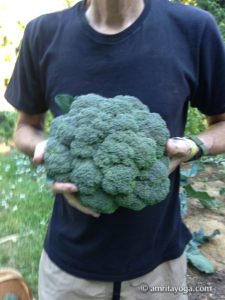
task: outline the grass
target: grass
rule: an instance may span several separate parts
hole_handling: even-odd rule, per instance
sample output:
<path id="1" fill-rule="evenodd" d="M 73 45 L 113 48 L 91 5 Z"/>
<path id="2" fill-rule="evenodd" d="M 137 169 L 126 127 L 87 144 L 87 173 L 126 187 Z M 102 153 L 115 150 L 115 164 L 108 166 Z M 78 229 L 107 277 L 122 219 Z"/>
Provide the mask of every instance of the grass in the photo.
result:
<path id="1" fill-rule="evenodd" d="M 45 177 L 43 168 L 39 167 L 35 168 L 27 157 L 14 150 L 6 155 L 0 155 L 0 266 L 14 268 L 20 271 L 30 286 L 35 296 L 37 295 L 38 266 L 44 238 L 48 221 L 52 207 L 52 196 L 45 183 Z M 3 238 L 11 235 L 18 235 L 16 242 L 11 240 L 3 242 Z"/>

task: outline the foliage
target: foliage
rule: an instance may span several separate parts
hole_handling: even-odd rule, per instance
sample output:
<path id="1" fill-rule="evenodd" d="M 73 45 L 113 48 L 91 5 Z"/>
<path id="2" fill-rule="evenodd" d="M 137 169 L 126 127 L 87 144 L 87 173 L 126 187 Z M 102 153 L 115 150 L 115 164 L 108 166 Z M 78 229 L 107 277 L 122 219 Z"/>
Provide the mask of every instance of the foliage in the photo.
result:
<path id="1" fill-rule="evenodd" d="M 217 21 L 220 28 L 222 34 L 225 40 L 225 1 L 223 0 L 174 0 L 174 2 L 178 2 L 191 5 L 197 6 L 201 8 L 210 12 L 214 16 Z"/>
<path id="2" fill-rule="evenodd" d="M 0 111 L 0 142 L 3 142 L 8 143 L 8 141 L 12 138 L 16 122 L 17 116 L 15 112 L 2 111 L 1 113 Z"/>
<path id="3" fill-rule="evenodd" d="M 200 271 L 208 274 L 211 273 L 215 272 L 215 268 L 211 262 L 204 256 L 201 253 L 199 247 L 205 243 L 207 243 L 211 241 L 216 235 L 220 234 L 220 230 L 215 230 L 209 235 L 205 235 L 204 231 L 205 230 L 201 229 L 197 232 L 192 233 L 192 239 L 189 243 L 186 248 L 186 255 L 189 262 Z"/>
<path id="4" fill-rule="evenodd" d="M 221 207 L 221 205 L 216 198 L 211 196 L 205 191 L 200 191 L 195 189 L 190 182 L 190 179 L 196 176 L 199 172 L 203 170 L 204 166 L 201 162 L 197 161 L 198 162 L 193 162 L 190 167 L 190 168 L 185 169 L 181 169 L 181 185 L 183 189 L 180 194 L 181 210 L 181 214 L 183 218 L 186 214 L 187 213 L 188 199 L 190 198 L 194 198 L 198 200 L 204 208 L 213 209 L 217 209 Z"/>
<path id="5" fill-rule="evenodd" d="M 54 117 L 53 116 L 51 112 L 49 111 L 47 111 L 45 118 L 44 127 L 44 131 L 47 135 L 48 134 L 50 129 L 51 123 Z"/>
<path id="6" fill-rule="evenodd" d="M 196 0 L 197 6 L 198 6 L 203 9 L 208 11 L 213 15 L 214 15 L 217 21 L 220 28 L 222 34 L 225 39 L 225 2 L 220 0 Z"/>
<path id="7" fill-rule="evenodd" d="M 13 149 L 10 154 L 4 156 L 0 155 L 0 239 L 16 235 L 17 237 L 16 241 L 8 240 L 8 242 L 0 243 L 0 265 L 3 267 L 11 267 L 20 270 L 28 282 L 35 295 L 37 294 L 37 283 L 38 265 L 47 224 L 49 219 L 52 207 L 52 197 L 50 192 L 46 186 L 45 180 L 45 176 L 43 167 L 34 167 L 29 159 L 24 155 Z"/>
<path id="8" fill-rule="evenodd" d="M 165 199 L 169 190 L 168 167 L 168 159 L 164 154 L 165 144 L 170 135 L 165 122 L 157 113 L 150 113 L 148 107 L 135 97 L 129 96 L 117 96 L 109 99 L 95 94 L 89 94 L 73 98 L 72 96 L 64 95 L 56 97 L 57 104 L 62 104 L 68 113 L 58 117 L 53 120 L 44 159 L 47 175 L 55 181 L 72 182 L 78 186 L 80 199 L 82 204 L 98 212 L 105 213 L 112 213 L 120 206 L 135 210 L 139 210 L 148 205 L 153 205 Z"/>
<path id="9" fill-rule="evenodd" d="M 215 156 L 207 156 L 202 158 L 201 161 L 205 164 L 213 164 L 219 166 L 225 166 L 225 154 L 219 154 Z"/>
<path id="10" fill-rule="evenodd" d="M 199 191 L 195 190 L 190 184 L 185 187 L 185 191 L 188 197 L 190 198 L 194 198 L 198 199 L 200 203 L 201 203 L 204 208 L 212 209 L 220 207 L 218 202 L 214 197 L 210 196 L 207 192 L 203 191 Z"/>
<path id="11" fill-rule="evenodd" d="M 15 111 L 0 111 L 0 142 L 4 142 L 4 143 L 8 144 L 10 140 L 12 140 L 15 128 L 17 117 L 17 112 Z M 49 133 L 50 125 L 53 119 L 53 116 L 49 110 L 46 114 L 46 116 L 44 126 L 44 130 L 47 135 Z"/>
<path id="12" fill-rule="evenodd" d="M 203 207 L 209 209 L 216 209 L 222 207 L 215 198 L 211 196 L 205 191 L 199 191 L 194 188 L 188 180 L 195 177 L 200 171 L 204 170 L 204 165 L 200 161 L 191 163 L 190 168 L 182 169 L 181 172 L 181 185 L 183 189 L 179 196 L 180 200 L 181 210 L 181 215 L 183 219 L 188 213 L 188 202 L 190 198 L 194 198 L 199 200 Z M 185 251 L 187 258 L 188 262 L 189 262 L 196 268 L 200 271 L 206 273 L 211 273 L 215 272 L 215 268 L 211 262 L 202 254 L 199 248 L 202 244 L 209 242 L 214 236 L 220 234 L 219 230 L 215 229 L 211 235 L 205 235 L 204 230 L 200 229 L 199 231 L 192 233 L 192 239 L 188 244 Z"/>
<path id="13" fill-rule="evenodd" d="M 8 84 L 9 80 L 9 76 L 10 76 L 12 71 L 12 67 L 15 62 L 19 49 L 20 41 L 22 37 L 23 32 L 25 28 L 24 23 L 23 25 L 21 21 L 17 21 L 14 25 L 15 25 L 15 31 L 16 31 L 13 36 L 9 36 L 5 30 L 4 26 L 0 24 L 0 55 L 3 59 L 1 67 L 4 72 L 2 72 L 0 86 L 5 88 Z"/>
<path id="14" fill-rule="evenodd" d="M 185 134 L 188 135 L 196 135 L 201 132 L 205 130 L 207 127 L 207 121 L 204 115 L 195 108 L 189 106 L 188 113 L 187 121 L 185 130 Z"/>
<path id="15" fill-rule="evenodd" d="M 74 5 L 75 0 L 64 0 L 65 6 L 66 7 L 72 7 L 70 6 Z"/>

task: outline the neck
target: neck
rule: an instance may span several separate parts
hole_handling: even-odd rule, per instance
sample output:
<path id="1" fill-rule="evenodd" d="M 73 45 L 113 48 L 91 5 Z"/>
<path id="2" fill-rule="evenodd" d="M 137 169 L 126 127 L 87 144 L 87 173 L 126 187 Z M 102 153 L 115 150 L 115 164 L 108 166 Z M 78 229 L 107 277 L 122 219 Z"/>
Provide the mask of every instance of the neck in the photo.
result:
<path id="1" fill-rule="evenodd" d="M 144 0 L 89 0 L 88 3 L 86 13 L 86 17 L 90 25 L 97 31 L 101 33 L 108 34 L 115 34 L 121 32 L 135 22 L 135 20 L 139 17 L 141 13 L 144 8 Z"/>

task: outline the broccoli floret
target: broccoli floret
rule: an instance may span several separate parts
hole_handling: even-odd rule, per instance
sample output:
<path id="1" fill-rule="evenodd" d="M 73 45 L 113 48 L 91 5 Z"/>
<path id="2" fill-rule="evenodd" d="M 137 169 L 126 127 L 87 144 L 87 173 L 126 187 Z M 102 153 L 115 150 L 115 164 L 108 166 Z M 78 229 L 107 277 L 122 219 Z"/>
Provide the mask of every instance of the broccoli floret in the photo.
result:
<path id="1" fill-rule="evenodd" d="M 151 119 L 147 116 L 146 112 L 137 112 L 138 123 L 139 125 L 140 130 L 146 137 L 150 137 L 150 138 L 154 137 L 154 141 L 156 142 L 157 146 L 157 157 L 159 158 L 164 155 L 163 154 L 165 149 L 165 145 L 167 141 L 169 138 L 169 132 L 166 125 L 165 121 L 163 120 L 159 114 L 155 113 L 151 113 Z"/>
<path id="2" fill-rule="evenodd" d="M 127 195 L 133 192 L 135 185 L 135 178 L 137 175 L 137 170 L 131 167 L 128 167 L 124 165 L 116 165 L 112 167 L 104 174 L 104 176 L 102 182 L 102 187 L 105 192 L 112 195 L 123 194 Z"/>
<path id="3" fill-rule="evenodd" d="M 121 206 L 136 210 L 140 210 L 149 205 L 154 205 L 165 199 L 169 191 L 170 183 L 168 176 L 168 158 L 164 155 L 165 145 L 169 137 L 169 133 L 165 121 L 156 113 L 151 113 L 146 105 L 135 97 L 119 95 L 113 98 L 107 98 L 94 94 L 88 94 L 68 99 L 68 103 L 73 99 L 69 112 L 53 120 L 51 127 L 49 139 L 45 155 L 46 174 L 55 181 L 72 182 L 77 185 L 79 190 L 78 195 L 81 203 L 97 212 L 104 213 L 112 213 Z"/>
<path id="4" fill-rule="evenodd" d="M 96 151 L 97 145 L 93 144 L 92 145 L 88 145 L 85 143 L 76 139 L 70 144 L 70 153 L 73 158 L 84 158 L 82 159 L 88 158 L 92 158 L 95 151 Z"/>
<path id="5" fill-rule="evenodd" d="M 99 168 L 103 169 L 103 172 L 109 168 L 110 167 L 115 165 L 116 164 L 122 164 L 126 166 L 134 165 L 134 156 L 135 154 L 133 149 L 125 142 L 127 141 L 121 142 L 117 142 L 112 138 L 111 140 L 110 135 L 99 147 L 94 156 L 94 161 Z"/>
<path id="6" fill-rule="evenodd" d="M 135 194 L 139 196 L 144 202 L 146 205 L 150 205 L 159 202 L 166 197 L 167 193 L 168 193 L 169 187 L 170 182 L 168 178 L 168 164 L 164 162 L 166 160 L 157 160 L 152 166 L 152 167 L 147 170 L 142 170 L 137 177 L 137 179 L 135 189 Z"/>
<path id="7" fill-rule="evenodd" d="M 56 182 L 63 182 L 67 183 L 65 182 L 70 182 L 70 174 L 72 173 L 67 173 L 63 174 L 54 174 L 51 178 Z"/>
<path id="8" fill-rule="evenodd" d="M 92 107 L 96 107 L 100 108 L 101 104 L 101 100 L 105 100 L 107 99 L 99 95 L 93 94 L 86 94 L 88 95 L 83 95 L 74 97 L 74 101 L 71 106 L 70 108 L 69 115 L 73 116 L 75 115 L 83 109 L 88 109 Z"/>
<path id="9" fill-rule="evenodd" d="M 165 199 L 168 193 L 169 185 L 169 180 L 167 177 L 166 179 L 152 183 L 148 180 L 144 181 L 137 181 L 135 186 L 134 193 L 141 198 L 143 202 L 147 205 L 153 205 Z"/>
<path id="10" fill-rule="evenodd" d="M 114 118 L 112 119 L 110 123 L 109 132 L 119 131 L 123 131 L 130 130 L 134 132 L 138 132 L 139 128 L 138 124 L 137 123 L 132 115 L 127 114 L 123 113 L 125 114 L 119 114 Z"/>
<path id="11" fill-rule="evenodd" d="M 94 127 L 88 126 L 90 127 L 83 125 L 78 128 L 77 129 L 75 133 L 75 139 L 80 142 L 82 142 L 88 145 L 95 144 L 93 143 L 98 143 L 98 144 L 102 142 L 104 138 L 104 134 L 101 130 L 93 128 Z"/>
<path id="12" fill-rule="evenodd" d="M 75 118 L 69 117 L 65 115 L 66 116 L 62 115 L 64 116 L 60 116 L 59 119 L 57 118 L 54 119 L 53 122 L 55 121 L 54 126 L 56 131 L 55 135 L 56 135 L 59 142 L 65 145 L 69 146 L 70 144 L 74 139 L 74 134 L 75 134 L 73 129 L 77 126 Z M 49 134 L 52 135 L 52 133 Z"/>
<path id="13" fill-rule="evenodd" d="M 154 140 L 150 138 L 139 136 L 141 137 L 137 137 L 135 141 L 136 142 L 133 148 L 135 152 L 135 154 L 134 161 L 139 169 L 145 169 L 150 168 L 152 164 L 156 161 L 156 144 Z"/>
<path id="14" fill-rule="evenodd" d="M 156 144 L 154 140 L 138 134 L 130 130 L 126 131 L 118 131 L 108 135 L 105 140 L 100 146 L 94 157 L 94 160 L 97 165 L 104 170 L 107 166 L 108 167 L 113 164 L 118 164 L 122 163 L 127 166 L 132 166 L 136 165 L 140 169 L 149 167 L 155 162 L 156 158 Z"/>
<path id="15" fill-rule="evenodd" d="M 125 95 L 119 95 L 114 98 L 116 101 L 120 101 L 119 103 L 125 106 L 126 105 L 127 105 L 127 109 L 132 113 L 136 112 L 138 110 L 143 111 L 147 111 L 149 114 L 149 108 L 145 105 L 137 98 L 133 96 Z"/>
<path id="16" fill-rule="evenodd" d="M 71 157 L 69 148 L 59 142 L 56 138 L 52 137 L 51 136 L 48 140 L 47 145 L 47 149 L 49 149 L 45 152 L 44 159 L 45 163 L 45 167 L 47 171 L 47 175 L 55 180 L 55 176 L 58 175 L 65 174 L 69 173 L 72 169 L 72 157 Z"/>
<path id="17" fill-rule="evenodd" d="M 141 181 L 148 180 L 153 183 L 154 183 L 161 180 L 168 176 L 168 159 L 166 158 L 167 159 L 156 160 L 154 164 L 150 168 L 143 170 L 140 171 L 138 177 L 137 175 L 137 179 Z"/>
<path id="18" fill-rule="evenodd" d="M 138 197 L 138 196 L 133 193 L 132 193 L 128 195 L 118 195 L 115 199 L 115 201 L 118 205 L 119 206 L 128 208 L 133 210 L 137 210 L 137 211 L 142 209 L 147 206 L 146 205 L 143 201 L 143 200 Z"/>
<path id="19" fill-rule="evenodd" d="M 109 214 L 114 212 L 118 207 L 118 206 L 114 200 L 114 197 L 113 197 L 106 193 L 101 189 L 97 191 L 92 195 L 82 195 L 79 193 L 80 202 L 85 206 L 95 211 L 100 213 L 104 213 Z"/>
<path id="20" fill-rule="evenodd" d="M 79 111 L 78 110 L 75 118 L 78 125 L 77 127 L 83 126 L 81 125 L 87 126 L 87 124 L 92 124 L 93 121 L 100 113 L 99 109 L 95 108 L 96 107 L 93 107 L 89 108 L 84 108 Z"/>
<path id="21" fill-rule="evenodd" d="M 88 195 L 93 195 L 100 186 L 102 179 L 102 175 L 100 171 L 95 165 L 92 160 L 85 160 L 81 163 L 80 161 L 76 166 L 76 161 L 73 161 L 73 164 L 75 164 L 75 167 L 72 172 L 70 176 L 70 181 L 76 183 L 77 186 L 81 194 Z"/>
<path id="22" fill-rule="evenodd" d="M 91 123 L 93 128 L 98 129 L 96 130 L 101 130 L 104 134 L 108 135 L 111 124 L 111 122 L 113 118 L 113 116 L 104 112 L 101 111 L 92 121 Z"/>

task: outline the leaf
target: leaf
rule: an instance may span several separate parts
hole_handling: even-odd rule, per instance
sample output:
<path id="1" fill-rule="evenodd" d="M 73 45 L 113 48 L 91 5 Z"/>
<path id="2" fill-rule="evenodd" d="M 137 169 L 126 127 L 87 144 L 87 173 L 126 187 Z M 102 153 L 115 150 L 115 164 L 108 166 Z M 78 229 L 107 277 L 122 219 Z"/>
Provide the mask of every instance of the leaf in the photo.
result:
<path id="1" fill-rule="evenodd" d="M 186 249 L 186 255 L 189 262 L 200 271 L 203 272 L 207 273 L 211 273 L 215 272 L 215 268 L 211 262 L 204 256 L 203 256 L 198 247 L 193 241 L 192 239 L 187 246 Z"/>
<path id="2" fill-rule="evenodd" d="M 215 272 L 215 268 L 211 262 L 201 253 L 198 247 L 199 247 L 203 244 L 208 242 L 212 239 L 221 232 L 217 229 L 213 231 L 210 235 L 205 235 L 204 231 L 202 228 L 198 231 L 193 233 L 192 235 L 192 239 L 188 244 L 185 251 L 186 253 L 187 258 L 190 263 L 200 271 L 203 272 L 207 273 L 211 273 Z"/>
<path id="3" fill-rule="evenodd" d="M 190 184 L 185 187 L 186 194 L 187 192 L 188 197 L 197 198 L 203 206 L 205 208 L 211 209 L 216 208 L 220 207 L 219 206 L 218 202 L 215 198 L 211 196 L 206 192 L 202 191 L 199 191 L 195 190 Z"/>
<path id="4" fill-rule="evenodd" d="M 198 172 L 202 170 L 203 168 L 203 167 L 200 162 L 193 162 L 191 165 L 191 167 L 186 169 L 182 169 L 181 172 L 181 177 L 182 179 L 186 179 L 194 177 L 198 174 Z"/>
<path id="5" fill-rule="evenodd" d="M 55 101 L 56 103 L 62 111 L 64 113 L 68 113 L 70 109 L 70 107 L 73 101 L 74 101 L 74 97 L 70 95 L 66 94 L 62 94 L 55 96 Z"/>
<path id="6" fill-rule="evenodd" d="M 220 195 L 223 196 L 225 195 L 225 188 L 224 187 L 220 189 L 219 192 Z"/>
<path id="7" fill-rule="evenodd" d="M 206 235 L 203 229 L 201 229 L 203 228 L 199 229 L 199 231 L 195 232 L 192 233 L 192 241 L 198 246 L 203 245 L 201 244 L 207 243 L 215 237 L 215 236 L 220 234 L 220 231 L 217 229 L 213 231 L 210 235 Z"/>
<path id="8" fill-rule="evenodd" d="M 186 216 L 188 208 L 188 202 L 187 204 L 188 200 L 187 195 L 185 192 L 181 192 L 179 195 L 180 204 L 181 216 L 183 219 Z"/>
<path id="9" fill-rule="evenodd" d="M 189 183 L 190 182 L 186 179 L 182 178 L 180 180 L 180 186 L 185 188 Z"/>
<path id="10" fill-rule="evenodd" d="M 209 273 L 213 273 L 215 272 L 215 268 L 211 262 L 204 256 L 201 253 L 197 246 L 193 246 L 190 242 L 188 245 L 188 247 L 186 250 L 186 255 L 189 262 L 200 271 L 209 274 Z"/>

